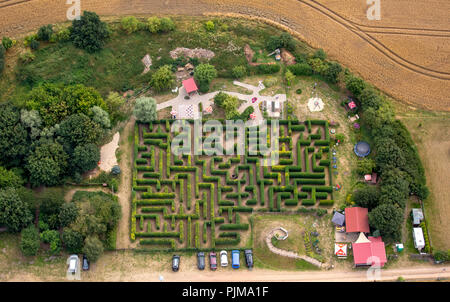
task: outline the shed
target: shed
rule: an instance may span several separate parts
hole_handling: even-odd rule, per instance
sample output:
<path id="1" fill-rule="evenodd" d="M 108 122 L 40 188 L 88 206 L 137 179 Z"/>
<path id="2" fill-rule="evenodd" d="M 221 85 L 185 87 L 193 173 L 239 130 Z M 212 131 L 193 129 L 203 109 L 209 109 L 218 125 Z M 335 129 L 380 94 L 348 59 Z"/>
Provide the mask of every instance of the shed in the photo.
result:
<path id="1" fill-rule="evenodd" d="M 182 84 L 186 91 L 189 95 L 198 91 L 198 88 L 195 82 L 194 78 L 190 78 L 188 79 L 183 81 Z"/>
<path id="2" fill-rule="evenodd" d="M 336 211 L 333 216 L 332 221 L 336 226 L 343 226 L 345 222 L 345 215 L 341 213 Z"/>
<path id="3" fill-rule="evenodd" d="M 413 220 L 413 224 L 414 226 L 418 226 L 424 218 L 424 216 L 422 210 L 422 209 L 417 208 L 413 208 L 411 213 Z"/>
<path id="4" fill-rule="evenodd" d="M 350 208 L 346 208 L 345 211 L 345 215 L 346 231 L 347 233 L 358 232 L 362 232 L 367 233 L 371 230 L 369 230 L 368 215 L 368 210 L 367 208 L 357 207 L 352 207 Z"/>
<path id="5" fill-rule="evenodd" d="M 420 227 L 415 227 L 417 228 L 413 228 L 413 233 L 414 245 L 420 252 L 425 246 L 425 242 L 422 228 Z"/>

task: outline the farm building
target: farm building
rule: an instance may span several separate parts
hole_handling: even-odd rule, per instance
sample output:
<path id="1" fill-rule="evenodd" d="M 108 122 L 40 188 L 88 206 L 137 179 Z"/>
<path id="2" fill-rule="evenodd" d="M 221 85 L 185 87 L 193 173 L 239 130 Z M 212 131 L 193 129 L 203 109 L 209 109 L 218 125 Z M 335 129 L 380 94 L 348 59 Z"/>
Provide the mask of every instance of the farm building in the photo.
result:
<path id="1" fill-rule="evenodd" d="M 188 79 L 183 81 L 182 84 L 185 89 L 187 94 L 191 96 L 193 94 L 198 91 L 198 88 L 195 82 L 194 78 L 190 78 Z"/>
<path id="2" fill-rule="evenodd" d="M 418 208 L 413 208 L 411 213 L 413 221 L 413 226 L 419 226 L 419 225 L 422 221 L 424 218 L 424 216 L 422 210 Z"/>
<path id="3" fill-rule="evenodd" d="M 365 237 L 364 233 L 360 233 L 358 240 L 352 245 L 354 258 L 354 264 L 356 267 L 365 266 L 374 266 L 372 265 L 383 267 L 387 260 L 386 256 L 385 245 L 381 237 Z"/>
<path id="4" fill-rule="evenodd" d="M 368 209 L 367 208 L 357 207 L 353 207 L 349 208 L 345 208 L 345 216 L 346 232 L 349 233 L 358 232 L 369 233 L 368 213 Z"/>
<path id="5" fill-rule="evenodd" d="M 425 246 L 425 242 L 422 228 L 420 227 L 415 227 L 417 228 L 413 228 L 413 234 L 414 244 L 415 248 L 419 250 L 420 252 Z"/>

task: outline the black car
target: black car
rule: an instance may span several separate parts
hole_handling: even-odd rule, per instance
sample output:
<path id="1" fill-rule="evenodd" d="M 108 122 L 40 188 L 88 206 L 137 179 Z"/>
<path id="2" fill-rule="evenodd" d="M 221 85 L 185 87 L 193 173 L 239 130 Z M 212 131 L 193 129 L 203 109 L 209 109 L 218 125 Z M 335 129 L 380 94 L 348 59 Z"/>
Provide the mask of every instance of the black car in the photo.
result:
<path id="1" fill-rule="evenodd" d="M 86 256 L 87 255 L 83 255 L 82 269 L 85 271 L 89 270 L 89 262 Z"/>
<path id="2" fill-rule="evenodd" d="M 253 266 L 253 257 L 252 250 L 248 249 L 250 250 L 245 250 L 244 252 L 247 266 L 251 269 Z"/>
<path id="3" fill-rule="evenodd" d="M 198 269 L 200 270 L 204 270 L 205 268 L 205 253 L 203 252 L 198 252 L 197 256 L 198 264 Z"/>
<path id="4" fill-rule="evenodd" d="M 172 269 L 175 273 L 176 272 L 179 270 L 180 259 L 180 256 L 176 255 L 174 255 L 172 259 Z"/>

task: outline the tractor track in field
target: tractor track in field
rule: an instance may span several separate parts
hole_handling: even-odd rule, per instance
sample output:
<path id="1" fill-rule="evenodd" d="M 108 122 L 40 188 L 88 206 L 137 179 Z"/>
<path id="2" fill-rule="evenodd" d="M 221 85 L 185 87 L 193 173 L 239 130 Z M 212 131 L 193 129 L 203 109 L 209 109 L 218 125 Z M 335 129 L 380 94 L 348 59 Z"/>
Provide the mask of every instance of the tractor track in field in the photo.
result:
<path id="1" fill-rule="evenodd" d="M 0 1 L 0 9 L 2 8 L 9 7 L 24 3 L 32 1 L 33 0 L 4 0 Z"/>
<path id="2" fill-rule="evenodd" d="M 402 57 L 387 47 L 377 39 L 370 35 L 352 22 L 343 17 L 319 3 L 306 0 L 296 0 L 312 8 L 318 12 L 330 18 L 355 34 L 365 41 L 384 55 L 391 60 L 405 68 L 414 72 L 427 76 L 443 80 L 450 80 L 450 73 L 446 72 L 437 71 L 412 62 Z M 396 32 L 397 35 L 411 35 L 408 33 Z"/>

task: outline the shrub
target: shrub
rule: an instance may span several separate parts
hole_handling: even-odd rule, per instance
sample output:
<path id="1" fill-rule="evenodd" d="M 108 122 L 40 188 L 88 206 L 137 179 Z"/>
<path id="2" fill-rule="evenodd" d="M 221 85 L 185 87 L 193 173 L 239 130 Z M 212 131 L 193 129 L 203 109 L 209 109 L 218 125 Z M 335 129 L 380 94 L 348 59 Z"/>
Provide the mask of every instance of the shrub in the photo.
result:
<path id="1" fill-rule="evenodd" d="M 214 22 L 210 20 L 211 21 L 207 21 L 204 26 L 206 30 L 212 32 L 210 31 L 214 31 L 215 27 L 215 26 Z"/>
<path id="2" fill-rule="evenodd" d="M 292 65 L 288 66 L 288 70 L 289 70 L 295 75 L 299 76 L 303 75 L 307 76 L 312 75 L 313 70 L 312 69 L 310 65 L 306 63 L 299 63 Z"/>
<path id="3" fill-rule="evenodd" d="M 161 24 L 161 20 L 157 17 L 151 17 L 147 19 L 147 24 L 148 30 L 152 33 L 156 33 L 160 31 Z"/>
<path id="4" fill-rule="evenodd" d="M 73 222 L 75 221 L 78 216 L 78 208 L 75 203 L 71 202 L 67 203 L 64 203 L 61 207 L 60 211 L 59 212 L 59 217 L 60 225 L 63 227 L 68 226 Z"/>
<path id="5" fill-rule="evenodd" d="M 247 72 L 245 66 L 235 66 L 234 68 L 233 66 L 232 73 L 233 77 L 237 79 L 240 79 L 246 76 Z"/>
<path id="6" fill-rule="evenodd" d="M 170 89 L 174 85 L 175 81 L 175 78 L 169 65 L 165 65 L 161 67 L 152 75 L 151 82 L 152 87 L 157 91 L 162 91 Z"/>
<path id="7" fill-rule="evenodd" d="M 32 256 L 36 255 L 39 249 L 40 245 L 40 240 L 38 230 L 33 226 L 35 225 L 29 225 L 28 227 L 22 230 L 21 235 L 20 249 L 25 256 Z"/>
<path id="8" fill-rule="evenodd" d="M 128 34 L 130 34 L 137 31 L 139 28 L 139 21 L 136 17 L 132 16 L 126 16 L 128 17 L 123 17 L 121 20 L 121 26 L 124 31 Z"/>
<path id="9" fill-rule="evenodd" d="M 279 72 L 281 68 L 280 69 L 280 65 L 276 64 L 262 64 L 254 67 L 257 74 L 274 74 Z"/>
<path id="10" fill-rule="evenodd" d="M 165 17 L 160 19 L 160 31 L 165 33 L 168 32 L 175 30 L 175 23 L 172 21 L 173 20 L 167 17 Z"/>
<path id="11" fill-rule="evenodd" d="M 297 95 L 298 94 L 301 94 L 302 92 L 302 88 L 301 90 L 300 88 L 296 90 Z"/>
<path id="12" fill-rule="evenodd" d="M 49 24 L 39 28 L 37 35 L 37 39 L 41 41 L 49 41 L 53 33 L 53 26 L 50 24 Z"/>
<path id="13" fill-rule="evenodd" d="M 40 43 L 36 40 L 32 40 L 30 43 L 30 48 L 33 50 L 37 50 L 39 47 Z"/>
<path id="14" fill-rule="evenodd" d="M 2 40 L 2 44 L 5 50 L 7 50 L 12 47 L 16 44 L 16 40 L 14 40 L 8 37 L 3 37 Z"/>

